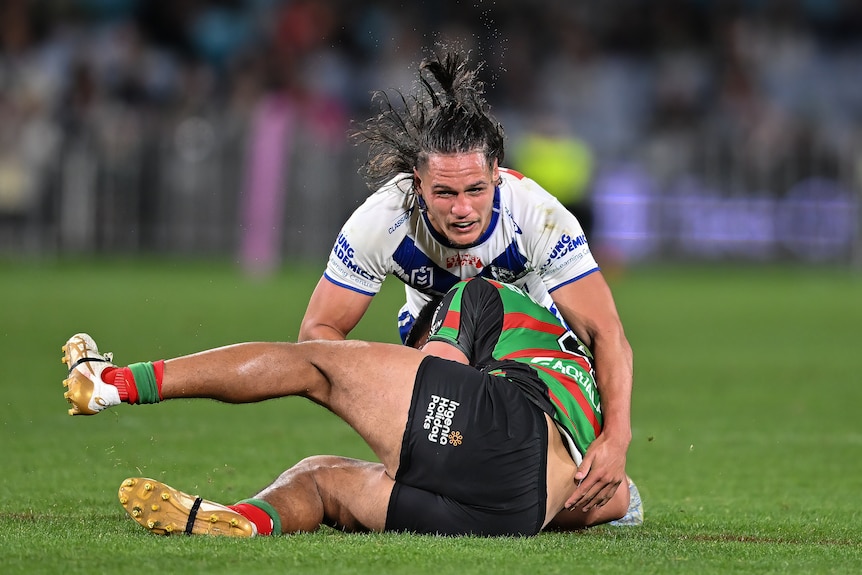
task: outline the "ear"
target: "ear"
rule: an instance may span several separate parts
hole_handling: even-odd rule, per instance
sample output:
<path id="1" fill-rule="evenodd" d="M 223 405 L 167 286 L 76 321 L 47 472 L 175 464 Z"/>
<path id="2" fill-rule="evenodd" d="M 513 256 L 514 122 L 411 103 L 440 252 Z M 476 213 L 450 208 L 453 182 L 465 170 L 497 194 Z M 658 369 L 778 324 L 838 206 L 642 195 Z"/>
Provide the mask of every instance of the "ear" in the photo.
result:
<path id="1" fill-rule="evenodd" d="M 413 171 L 413 191 L 416 195 L 418 203 L 421 209 L 424 209 L 426 205 L 422 194 L 421 187 L 421 178 L 417 169 L 414 166 Z"/>
<path id="2" fill-rule="evenodd" d="M 491 169 L 492 173 L 491 177 L 491 181 L 495 183 L 499 183 L 500 179 L 500 175 L 499 166 L 497 158 L 496 157 L 493 161 Z"/>
<path id="3" fill-rule="evenodd" d="M 421 182 L 421 178 L 417 169 L 414 166 L 413 171 L 413 186 L 414 190 L 418 192 L 420 190 Z"/>

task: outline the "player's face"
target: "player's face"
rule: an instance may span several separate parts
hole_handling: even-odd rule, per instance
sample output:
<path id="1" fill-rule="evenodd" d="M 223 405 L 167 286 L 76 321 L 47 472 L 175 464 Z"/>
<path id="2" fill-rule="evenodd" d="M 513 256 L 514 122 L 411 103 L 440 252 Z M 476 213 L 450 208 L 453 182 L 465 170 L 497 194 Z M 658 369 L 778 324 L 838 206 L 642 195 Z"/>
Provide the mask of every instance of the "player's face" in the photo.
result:
<path id="1" fill-rule="evenodd" d="M 468 246 L 476 242 L 489 225 L 491 219 L 495 186 L 499 179 L 499 170 L 496 160 L 491 168 L 487 165 L 485 156 L 480 151 L 461 154 L 438 154 L 429 156 L 427 165 L 413 171 L 417 192 L 427 205 L 427 216 L 433 227 L 455 246 Z"/>

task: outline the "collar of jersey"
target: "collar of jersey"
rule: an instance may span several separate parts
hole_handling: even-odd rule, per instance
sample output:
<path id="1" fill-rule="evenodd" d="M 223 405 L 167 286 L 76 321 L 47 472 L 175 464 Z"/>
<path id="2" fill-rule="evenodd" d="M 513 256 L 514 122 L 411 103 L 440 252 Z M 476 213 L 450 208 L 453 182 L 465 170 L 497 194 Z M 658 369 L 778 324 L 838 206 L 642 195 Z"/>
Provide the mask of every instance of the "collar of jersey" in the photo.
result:
<path id="1" fill-rule="evenodd" d="M 495 190 L 493 203 L 491 220 L 485 232 L 474 242 L 466 246 L 456 246 L 449 242 L 449 240 L 435 229 L 428 218 L 427 212 L 423 211 L 421 213 L 427 227 L 434 239 L 441 244 L 449 248 L 456 249 L 464 249 L 473 247 L 481 244 L 487 240 L 492 234 L 498 222 L 500 213 L 500 191 L 499 186 L 495 186 Z"/>

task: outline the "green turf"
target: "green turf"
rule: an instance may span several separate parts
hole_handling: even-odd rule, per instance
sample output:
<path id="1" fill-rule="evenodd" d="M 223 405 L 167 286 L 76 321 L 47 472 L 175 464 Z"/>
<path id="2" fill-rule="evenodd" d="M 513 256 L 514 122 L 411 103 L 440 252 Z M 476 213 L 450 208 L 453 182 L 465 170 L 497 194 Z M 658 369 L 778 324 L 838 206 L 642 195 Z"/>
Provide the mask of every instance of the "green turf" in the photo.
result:
<path id="1" fill-rule="evenodd" d="M 320 266 L 295 266 L 268 280 L 245 279 L 229 264 L 172 261 L 0 263 L 0 440 L 4 461 L 0 491 L 0 565 L 5 573 L 408 573 L 412 574 L 533 573 L 862 573 L 862 422 L 862 278 L 845 270 L 737 267 L 659 267 L 631 270 L 611 281 L 635 354 L 634 433 L 628 469 L 638 483 L 646 505 L 646 524 L 639 528 L 599 528 L 580 534 L 545 534 L 529 539 L 436 538 L 399 535 L 346 535 L 327 529 L 314 534 L 249 540 L 152 536 L 128 518 L 116 500 L 116 489 L 126 476 L 144 474 L 218 501 L 231 502 L 253 494 L 289 465 L 308 455 L 327 452 L 369 459 L 371 453 L 345 424 L 305 400 L 290 398 L 250 406 L 229 406 L 207 401 L 178 401 L 156 406 L 122 406 L 91 418 L 66 416 L 60 346 L 75 331 L 86 330 L 121 363 L 163 358 L 245 340 L 294 340 L 305 303 L 319 276 Z M 404 294 L 399 284 L 391 279 L 354 335 L 395 342 L 394 316 Z"/>

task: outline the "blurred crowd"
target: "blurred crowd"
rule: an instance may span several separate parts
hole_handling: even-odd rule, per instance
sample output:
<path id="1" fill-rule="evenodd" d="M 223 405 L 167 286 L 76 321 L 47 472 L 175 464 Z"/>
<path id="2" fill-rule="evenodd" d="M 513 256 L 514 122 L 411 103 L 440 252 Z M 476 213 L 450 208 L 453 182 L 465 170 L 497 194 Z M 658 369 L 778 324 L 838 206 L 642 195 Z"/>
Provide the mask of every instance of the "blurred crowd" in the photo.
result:
<path id="1" fill-rule="evenodd" d="M 166 180 L 189 179 L 189 171 L 218 146 L 221 166 L 234 165 L 229 174 L 188 186 L 224 186 L 236 189 L 219 210 L 233 214 L 240 192 L 251 184 L 249 143 L 255 122 L 283 122 L 287 131 L 300 122 L 321 166 L 332 157 L 345 175 L 315 193 L 342 194 L 350 204 L 332 218 L 336 225 L 366 192 L 355 178 L 356 161 L 345 136 L 350 120 L 369 117 L 371 90 L 411 89 L 422 52 L 439 41 L 458 40 L 483 62 L 488 99 L 507 131 L 511 164 L 517 167 L 519 143 L 534 135 L 575 140 L 589 151 L 593 175 L 608 165 L 638 163 L 661 185 L 691 173 L 731 194 L 783 195 L 804 178 L 824 177 L 858 189 L 862 165 L 862 3 L 854 0 L 474 0 L 466 2 L 371 0 L 363 3 L 346 0 L 4 0 L 0 5 L 0 223 L 22 219 L 29 228 L 48 221 L 59 235 L 82 224 L 62 211 L 115 204 L 108 218 L 121 219 L 140 213 L 158 214 Z M 136 247 L 158 243 L 159 229 L 142 220 Z M 85 202 L 73 183 L 107 190 Z M 170 134 L 174 169 L 164 166 L 165 132 Z M 288 112 L 278 115 L 278 103 L 288 102 Z M 259 144 L 275 135 L 258 133 Z"/>

